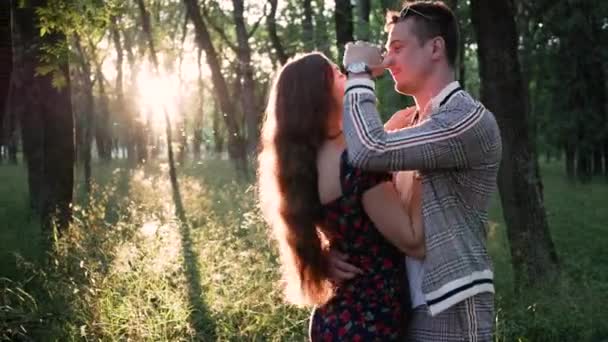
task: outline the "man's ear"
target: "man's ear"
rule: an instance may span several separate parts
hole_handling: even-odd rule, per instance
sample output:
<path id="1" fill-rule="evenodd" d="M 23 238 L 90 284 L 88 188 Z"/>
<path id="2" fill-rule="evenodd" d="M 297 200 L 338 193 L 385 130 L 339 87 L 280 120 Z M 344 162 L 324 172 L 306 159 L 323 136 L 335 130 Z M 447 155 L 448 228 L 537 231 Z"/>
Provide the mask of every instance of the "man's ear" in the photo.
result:
<path id="1" fill-rule="evenodd" d="M 445 40 L 441 37 L 434 37 L 432 43 L 432 58 L 436 60 L 437 59 L 441 58 L 442 56 L 446 54 L 445 51 Z"/>

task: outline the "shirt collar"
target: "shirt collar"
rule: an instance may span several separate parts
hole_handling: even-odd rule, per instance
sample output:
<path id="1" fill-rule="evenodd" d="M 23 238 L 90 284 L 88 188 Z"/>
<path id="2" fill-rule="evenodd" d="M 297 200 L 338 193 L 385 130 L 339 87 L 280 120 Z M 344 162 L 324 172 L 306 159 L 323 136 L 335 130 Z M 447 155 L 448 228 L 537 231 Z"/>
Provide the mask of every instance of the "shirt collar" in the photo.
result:
<path id="1" fill-rule="evenodd" d="M 439 108 L 442 103 L 452 92 L 460 87 L 459 81 L 453 81 L 447 85 L 435 96 L 431 99 L 425 108 L 423 112 L 428 113 L 432 112 Z"/>

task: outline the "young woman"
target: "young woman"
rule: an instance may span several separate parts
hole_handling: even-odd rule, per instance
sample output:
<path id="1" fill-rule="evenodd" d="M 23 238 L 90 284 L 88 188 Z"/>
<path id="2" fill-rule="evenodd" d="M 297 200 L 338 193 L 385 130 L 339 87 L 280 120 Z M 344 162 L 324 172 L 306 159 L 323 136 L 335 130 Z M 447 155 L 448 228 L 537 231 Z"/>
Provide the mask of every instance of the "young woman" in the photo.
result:
<path id="1" fill-rule="evenodd" d="M 399 340 L 403 338 L 408 297 L 403 253 L 419 258 L 424 257 L 424 239 L 421 224 L 413 224 L 410 215 L 401 202 L 388 173 L 365 172 L 350 165 L 346 157 L 346 147 L 341 127 L 345 77 L 333 63 L 320 53 L 312 53 L 293 60 L 282 68 L 275 81 L 269 101 L 262 133 L 262 143 L 259 158 L 258 186 L 262 209 L 279 246 L 287 299 L 296 304 L 315 305 L 310 325 L 310 337 L 312 341 L 346 340 L 350 341 Z M 330 246 L 348 255 L 348 262 L 362 270 L 361 274 L 350 280 L 339 283 L 332 280 L 328 259 Z"/>

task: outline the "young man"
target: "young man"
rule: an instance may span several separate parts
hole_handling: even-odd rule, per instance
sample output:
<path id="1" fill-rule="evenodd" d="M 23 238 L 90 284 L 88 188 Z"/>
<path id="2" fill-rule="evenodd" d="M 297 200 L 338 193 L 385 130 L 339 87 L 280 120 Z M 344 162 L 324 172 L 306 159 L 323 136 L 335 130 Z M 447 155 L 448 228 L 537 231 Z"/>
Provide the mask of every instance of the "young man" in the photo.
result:
<path id="1" fill-rule="evenodd" d="M 407 3 L 401 12 L 389 17 L 387 53 L 381 64 L 378 48 L 366 43 L 347 44 L 344 63 L 348 73 L 344 102 L 344 129 L 350 162 L 358 167 L 381 171 L 417 170 L 423 189 L 423 221 L 425 229 L 426 257 L 421 263 L 407 263 L 414 310 L 408 331 L 408 341 L 492 341 L 494 313 L 494 294 L 492 265 L 486 249 L 487 210 L 496 187 L 496 179 L 501 157 L 501 138 L 494 116 L 459 86 L 454 77 L 454 67 L 459 44 L 457 21 L 452 11 L 442 2 L 419 2 Z M 419 124 L 397 131 L 386 132 L 378 115 L 372 77 L 382 72 L 386 67 L 394 77 L 396 91 L 415 97 Z M 353 268 L 334 257 L 332 263 L 336 275 L 348 278 Z"/>

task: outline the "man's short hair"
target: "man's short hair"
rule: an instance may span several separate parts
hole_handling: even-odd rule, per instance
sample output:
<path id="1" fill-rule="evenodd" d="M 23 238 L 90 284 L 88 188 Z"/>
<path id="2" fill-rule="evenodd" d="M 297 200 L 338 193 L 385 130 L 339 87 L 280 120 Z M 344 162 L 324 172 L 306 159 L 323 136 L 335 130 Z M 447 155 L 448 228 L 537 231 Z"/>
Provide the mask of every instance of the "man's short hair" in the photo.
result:
<path id="1" fill-rule="evenodd" d="M 391 11 L 387 12 L 385 29 L 388 31 L 392 25 L 396 24 L 410 18 L 415 21 L 414 29 L 414 33 L 421 44 L 435 37 L 442 37 L 445 42 L 446 54 L 449 65 L 455 67 L 459 46 L 459 32 L 457 19 L 453 11 L 442 1 L 413 1 L 411 2 L 405 2 L 401 12 Z"/>

